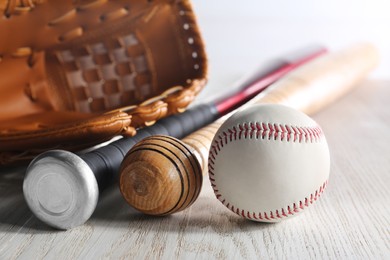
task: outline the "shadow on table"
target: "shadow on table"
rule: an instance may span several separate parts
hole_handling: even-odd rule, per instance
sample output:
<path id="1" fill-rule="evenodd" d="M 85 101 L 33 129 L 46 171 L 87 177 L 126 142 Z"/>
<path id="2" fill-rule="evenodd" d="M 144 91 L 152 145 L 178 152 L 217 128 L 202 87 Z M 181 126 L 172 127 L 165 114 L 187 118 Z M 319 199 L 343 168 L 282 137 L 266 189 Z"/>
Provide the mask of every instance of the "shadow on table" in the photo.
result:
<path id="1" fill-rule="evenodd" d="M 212 197 L 201 195 L 193 205 L 184 211 L 168 216 L 149 216 L 139 212 L 127 204 L 121 195 L 117 186 L 115 184 L 103 192 L 96 209 L 90 220 L 86 223 L 91 226 L 103 227 L 111 229 L 146 230 L 151 231 L 196 233 L 201 232 L 201 229 L 210 228 L 220 233 L 245 232 L 252 229 L 260 230 L 272 226 L 272 224 L 256 223 L 242 218 L 232 213 Z M 36 218 L 29 209 L 24 199 L 22 189 L 25 167 L 16 167 L 14 168 L 0 168 L 0 232 L 29 234 L 34 233 L 50 233 L 60 231 L 46 225 Z"/>
<path id="2" fill-rule="evenodd" d="M 108 188 L 102 193 L 100 197 L 95 211 L 91 218 L 92 220 L 96 220 L 96 222 L 105 222 L 109 221 L 122 222 L 127 222 L 129 216 L 135 214 L 135 215 L 140 214 L 137 210 L 133 209 L 132 207 L 128 205 L 121 195 L 118 187 L 114 184 Z"/>
<path id="3" fill-rule="evenodd" d="M 196 202 L 192 206 L 181 212 L 167 216 L 150 216 L 139 212 L 127 204 L 121 195 L 117 187 L 112 187 L 104 192 L 98 204 L 97 208 L 90 221 L 92 225 L 106 227 L 114 229 L 127 229 L 133 231 L 139 230 L 177 233 L 183 232 L 190 233 L 203 233 L 205 228 L 213 229 L 216 232 L 224 234 L 235 232 L 245 232 L 253 230 L 264 230 L 272 227 L 275 224 L 255 222 L 245 219 L 233 213 L 227 209 L 214 198 L 201 195 Z"/>
<path id="4" fill-rule="evenodd" d="M 22 188 L 25 170 L 25 166 L 20 166 L 16 167 L 1 167 L 0 170 L 0 231 L 6 232 L 25 233 L 45 233 L 54 230 L 39 221 L 32 213 L 29 209 L 24 199 Z"/>

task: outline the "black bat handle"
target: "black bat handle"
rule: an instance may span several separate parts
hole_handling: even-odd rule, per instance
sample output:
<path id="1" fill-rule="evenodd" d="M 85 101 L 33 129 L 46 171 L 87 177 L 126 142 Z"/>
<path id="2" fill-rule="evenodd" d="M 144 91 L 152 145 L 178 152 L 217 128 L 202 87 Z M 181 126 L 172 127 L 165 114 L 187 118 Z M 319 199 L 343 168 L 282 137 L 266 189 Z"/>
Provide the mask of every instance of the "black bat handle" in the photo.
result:
<path id="1" fill-rule="evenodd" d="M 197 106 L 182 113 L 171 116 L 160 120 L 152 126 L 139 130 L 135 136 L 130 138 L 123 138 L 113 142 L 105 146 L 88 153 L 79 156 L 88 164 L 95 176 L 100 190 L 101 191 L 108 185 L 114 181 L 117 177 L 122 160 L 130 149 L 138 142 L 147 137 L 158 134 L 161 135 L 168 135 L 177 138 L 182 138 L 206 125 L 215 121 L 218 117 L 218 112 L 214 104 L 203 104 Z"/>

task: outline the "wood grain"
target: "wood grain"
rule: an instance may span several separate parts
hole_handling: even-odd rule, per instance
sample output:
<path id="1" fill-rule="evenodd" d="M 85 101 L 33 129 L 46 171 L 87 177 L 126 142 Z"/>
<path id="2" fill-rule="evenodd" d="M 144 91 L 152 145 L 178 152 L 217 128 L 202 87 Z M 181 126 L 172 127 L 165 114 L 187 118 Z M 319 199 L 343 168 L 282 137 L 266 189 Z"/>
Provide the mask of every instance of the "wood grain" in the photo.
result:
<path id="1" fill-rule="evenodd" d="M 131 206 L 144 213 L 151 215 L 166 215 L 175 213 L 185 209 L 194 203 L 200 194 L 203 179 L 201 167 L 192 152 L 183 143 L 176 139 L 168 136 L 155 135 L 144 139 L 132 148 L 125 156 L 120 171 L 119 184 L 121 192 L 126 200 Z"/>
<path id="2" fill-rule="evenodd" d="M 0 176 L 0 259 L 117 259 L 185 259 L 271 259 L 390 259 L 390 188 L 390 111 L 388 103 L 390 96 L 390 81 L 366 81 L 356 90 L 343 99 L 314 116 L 325 132 L 331 151 L 331 173 L 329 186 L 319 201 L 303 214 L 278 224 L 264 224 L 247 221 L 230 212 L 215 198 L 209 183 L 206 179 L 199 198 L 191 208 L 168 217 L 148 217 L 130 208 L 122 198 L 118 189 L 114 187 L 104 193 L 94 215 L 85 225 L 66 231 L 54 231 L 38 221 L 29 211 L 23 199 L 22 191 L 23 169 L 2 169 Z"/>

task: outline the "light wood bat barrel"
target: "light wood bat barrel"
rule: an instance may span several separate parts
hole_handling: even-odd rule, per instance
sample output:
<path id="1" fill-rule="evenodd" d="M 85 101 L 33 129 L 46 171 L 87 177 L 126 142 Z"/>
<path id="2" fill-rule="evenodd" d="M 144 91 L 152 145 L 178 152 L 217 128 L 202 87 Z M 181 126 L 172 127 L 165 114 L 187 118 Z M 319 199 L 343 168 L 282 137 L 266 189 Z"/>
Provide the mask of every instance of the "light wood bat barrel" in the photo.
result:
<path id="1" fill-rule="evenodd" d="M 283 78 L 269 87 L 253 99 L 243 106 L 205 127 L 182 139 L 182 142 L 192 148 L 205 173 L 207 168 L 207 164 L 209 149 L 213 138 L 218 129 L 227 118 L 238 110 L 243 109 L 254 104 L 261 104 L 272 103 L 285 105 L 296 109 L 308 114 L 313 114 L 344 95 L 354 88 L 360 80 L 366 77 L 371 70 L 379 63 L 379 55 L 375 47 L 369 44 L 358 44 L 345 50 L 325 55 L 308 63 L 293 71 Z"/>
<path id="2" fill-rule="evenodd" d="M 238 110 L 257 104 L 273 103 L 286 105 L 309 114 L 313 114 L 347 93 L 355 86 L 357 82 L 366 76 L 377 64 L 379 59 L 377 51 L 374 47 L 368 44 L 361 44 L 345 50 L 331 54 L 325 55 L 295 70 L 268 88 Z M 201 166 L 204 174 L 206 173 L 209 149 L 212 140 L 220 125 L 236 110 L 205 127 L 184 138 L 182 141 L 188 149 L 192 151 L 192 155 L 182 157 L 180 152 L 170 146 L 171 139 L 159 143 L 159 145 L 169 150 L 173 154 L 177 153 L 175 158 L 182 160 L 181 164 L 186 165 L 190 164 L 185 160 L 194 160 L 191 156 L 195 157 Z M 138 175 L 142 180 L 145 175 L 145 185 L 148 185 L 148 169 L 158 169 L 159 174 L 164 174 L 168 176 L 175 171 L 164 158 L 160 160 L 153 160 L 153 166 L 147 162 L 148 165 L 143 172 L 140 166 Z M 159 188 L 150 199 L 157 198 L 161 196 L 174 196 L 173 194 L 179 194 L 188 192 L 187 189 L 196 190 L 200 189 L 201 183 L 192 181 L 191 185 L 200 185 L 197 187 L 187 187 L 176 185 L 177 189 L 176 193 L 172 193 L 175 189 L 167 186 Z M 146 200 L 138 200 L 135 205 L 128 200 L 129 203 L 137 208 L 141 208 L 143 204 L 154 203 Z M 139 163 L 138 159 L 134 162 L 126 158 L 121 168 L 128 168 L 130 165 Z M 138 154 L 139 158 L 149 157 L 148 151 L 144 149 L 143 153 Z M 149 144 L 140 142 L 137 146 L 139 148 Z M 180 208 L 181 211 L 190 204 L 187 204 Z M 121 176 L 127 175 L 126 171 L 122 171 Z M 147 211 L 142 211 L 148 214 L 153 214 L 153 212 Z M 121 187 L 124 185 L 121 178 Z M 150 182 L 151 188 L 154 182 Z M 180 198 L 176 195 L 175 200 Z"/>

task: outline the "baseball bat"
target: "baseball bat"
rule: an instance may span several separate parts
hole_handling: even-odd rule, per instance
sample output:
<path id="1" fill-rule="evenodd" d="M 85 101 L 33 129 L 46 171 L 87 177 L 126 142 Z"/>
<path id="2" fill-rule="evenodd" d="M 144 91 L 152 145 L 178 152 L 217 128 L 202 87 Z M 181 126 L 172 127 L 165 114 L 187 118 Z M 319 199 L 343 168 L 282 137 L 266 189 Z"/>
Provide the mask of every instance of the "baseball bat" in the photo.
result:
<path id="1" fill-rule="evenodd" d="M 222 124 L 234 111 L 211 124 L 189 135 L 181 141 L 168 136 L 153 136 L 145 139 L 132 148 L 125 157 L 121 167 L 119 183 L 121 192 L 126 201 L 133 207 L 144 213 L 152 215 L 167 215 L 183 210 L 192 204 L 199 195 L 202 184 L 202 171 L 206 173 L 210 145 L 216 132 Z M 273 103 L 286 105 L 309 114 L 313 114 L 348 92 L 377 64 L 379 59 L 375 48 L 367 44 L 363 44 L 332 54 L 325 55 L 295 70 L 265 90 L 249 102 L 238 109 L 243 109 L 255 104 Z"/>
<path id="2" fill-rule="evenodd" d="M 190 109 L 183 113 L 160 120 L 152 126 L 140 130 L 134 137 L 121 139 L 88 153 L 78 155 L 65 151 L 60 150 L 48 151 L 36 157 L 30 164 L 27 169 L 23 185 L 23 191 L 27 204 L 36 217 L 51 226 L 60 229 L 68 229 L 82 224 L 89 219 L 96 207 L 99 194 L 108 184 L 112 183 L 119 170 L 120 165 L 126 153 L 138 142 L 148 136 L 159 134 L 168 135 L 181 138 L 206 125 L 240 105 L 290 71 L 327 51 L 323 48 L 316 47 L 301 51 L 292 56 L 276 60 L 257 70 L 234 88 L 236 92 L 230 93 L 214 102 L 210 102 Z"/>

